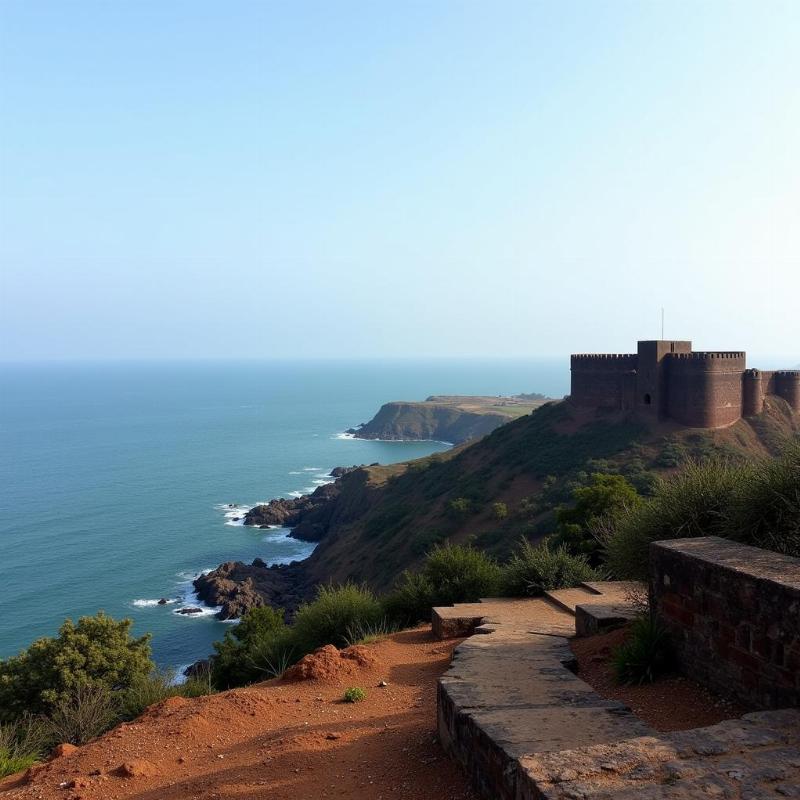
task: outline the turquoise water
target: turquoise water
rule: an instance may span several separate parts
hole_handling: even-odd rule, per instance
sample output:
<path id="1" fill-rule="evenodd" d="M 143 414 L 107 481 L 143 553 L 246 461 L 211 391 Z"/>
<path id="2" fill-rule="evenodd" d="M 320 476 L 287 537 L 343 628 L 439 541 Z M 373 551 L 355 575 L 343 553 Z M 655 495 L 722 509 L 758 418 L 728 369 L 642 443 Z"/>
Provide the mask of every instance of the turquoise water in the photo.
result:
<path id="1" fill-rule="evenodd" d="M 231 624 L 215 620 L 210 609 L 200 618 L 174 614 L 181 605 L 192 604 L 191 577 L 226 560 L 286 562 L 307 556 L 312 546 L 285 537 L 285 532 L 245 528 L 233 522 L 227 503 L 246 506 L 275 497 L 313 490 L 334 466 L 406 460 L 445 448 L 445 444 L 361 441 L 341 438 L 341 431 L 369 419 L 383 402 L 395 399 L 421 399 L 431 394 L 507 394 L 531 390 L 559 396 L 567 392 L 567 361 L 405 362 L 262 362 L 151 364 L 2 365 L 0 374 L 0 657 L 10 656 L 39 636 L 54 634 L 64 617 L 92 614 L 101 609 L 114 616 L 134 618 L 136 633 L 152 632 L 155 659 L 164 666 L 181 666 L 206 655 Z M 161 596 L 176 601 L 165 607 L 152 604 Z"/>

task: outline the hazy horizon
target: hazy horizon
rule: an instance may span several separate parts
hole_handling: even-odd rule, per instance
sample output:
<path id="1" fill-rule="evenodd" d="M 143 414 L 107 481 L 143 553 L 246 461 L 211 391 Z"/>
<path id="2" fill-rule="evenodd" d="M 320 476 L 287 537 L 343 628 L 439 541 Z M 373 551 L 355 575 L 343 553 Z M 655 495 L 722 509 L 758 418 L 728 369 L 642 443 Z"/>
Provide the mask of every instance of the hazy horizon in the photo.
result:
<path id="1" fill-rule="evenodd" d="M 658 338 L 664 306 L 667 338 L 692 339 L 697 349 L 743 349 L 751 365 L 796 367 L 800 361 L 800 80 L 800 4 L 792 2 L 588 2 L 294 3 L 193 1 L 120 3 L 5 0 L 0 6 L 0 362 L 449 358 L 554 358 L 574 352 L 632 352 L 638 339 Z"/>

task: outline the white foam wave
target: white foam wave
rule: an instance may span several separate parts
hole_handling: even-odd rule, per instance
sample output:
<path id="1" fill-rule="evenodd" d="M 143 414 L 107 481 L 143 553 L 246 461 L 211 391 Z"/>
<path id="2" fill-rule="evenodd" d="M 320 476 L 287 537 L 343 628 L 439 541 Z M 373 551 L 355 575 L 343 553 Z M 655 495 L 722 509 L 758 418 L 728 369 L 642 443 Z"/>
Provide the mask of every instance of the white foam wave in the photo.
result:
<path id="1" fill-rule="evenodd" d="M 353 434 L 344 432 L 334 434 L 331 438 L 333 439 L 340 440 L 353 440 L 357 437 Z"/>
<path id="2" fill-rule="evenodd" d="M 316 467 L 304 467 L 302 472 L 317 472 L 324 471 L 320 468 Z"/>
<path id="3" fill-rule="evenodd" d="M 162 603 L 160 599 L 136 599 L 132 601 L 132 605 L 136 607 L 149 607 L 172 604 L 179 602 L 175 599 L 166 599 L 166 602 Z"/>
<path id="4" fill-rule="evenodd" d="M 288 491 L 288 496 L 296 498 L 302 497 L 305 492 L 301 491 L 290 491 L 289 493 Z"/>

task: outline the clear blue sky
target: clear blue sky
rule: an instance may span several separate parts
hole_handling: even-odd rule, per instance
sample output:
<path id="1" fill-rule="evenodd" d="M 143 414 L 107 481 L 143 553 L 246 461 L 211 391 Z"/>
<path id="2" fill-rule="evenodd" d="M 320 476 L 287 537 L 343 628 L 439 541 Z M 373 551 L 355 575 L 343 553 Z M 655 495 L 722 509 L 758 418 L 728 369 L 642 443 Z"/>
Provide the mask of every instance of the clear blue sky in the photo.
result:
<path id="1" fill-rule="evenodd" d="M 656 338 L 661 305 L 667 308 L 667 337 L 693 338 L 698 347 L 740 348 L 800 361 L 800 2 L 598 0 L 362 2 L 0 0 L 0 359 L 299 356 L 542 355 L 588 350 L 629 350 L 636 338 Z"/>

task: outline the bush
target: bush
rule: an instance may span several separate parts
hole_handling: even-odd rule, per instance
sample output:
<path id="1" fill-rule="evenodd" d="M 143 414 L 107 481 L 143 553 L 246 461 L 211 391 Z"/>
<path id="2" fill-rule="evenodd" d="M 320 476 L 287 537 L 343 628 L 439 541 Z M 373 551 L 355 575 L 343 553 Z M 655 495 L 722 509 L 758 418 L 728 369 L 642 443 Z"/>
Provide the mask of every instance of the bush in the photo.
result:
<path id="1" fill-rule="evenodd" d="M 573 587 L 584 581 L 595 579 L 599 576 L 588 562 L 586 556 L 572 554 L 563 546 L 552 547 L 546 540 L 535 546 L 523 538 L 503 571 L 503 593 L 508 596 L 536 596 L 555 589 Z"/>
<path id="2" fill-rule="evenodd" d="M 472 509 L 472 504 L 469 498 L 459 497 L 448 502 L 447 509 L 449 515 L 457 519 L 463 519 L 471 513 Z"/>
<path id="3" fill-rule="evenodd" d="M 672 668 L 672 653 L 667 632 L 655 618 L 648 616 L 637 618 L 631 625 L 629 637 L 613 654 L 613 667 L 616 680 L 620 683 L 629 684 L 638 684 L 651 683 Z"/>
<path id="4" fill-rule="evenodd" d="M 0 778 L 26 769 L 36 762 L 51 744 L 50 736 L 43 719 L 26 715 L 13 722 L 0 725 Z"/>
<path id="5" fill-rule="evenodd" d="M 315 601 L 301 605 L 297 612 L 292 631 L 300 656 L 324 645 L 331 644 L 341 648 L 347 646 L 349 634 L 360 626 L 364 628 L 377 625 L 383 619 L 383 609 L 380 603 L 369 589 L 349 582 L 341 586 L 320 586 Z"/>
<path id="6" fill-rule="evenodd" d="M 434 604 L 433 599 L 433 589 L 427 577 L 421 573 L 416 573 L 406 570 L 402 574 L 395 586 L 394 590 L 381 600 L 386 617 L 399 627 L 408 627 L 423 621 L 430 621 L 431 609 Z"/>
<path id="7" fill-rule="evenodd" d="M 679 474 L 657 481 L 653 497 L 627 510 L 610 525 L 604 537 L 606 563 L 616 577 L 646 580 L 649 556 L 647 552 L 652 541 L 711 535 L 728 535 L 736 523 L 731 520 L 731 510 L 737 498 L 742 496 L 743 488 L 752 477 L 753 468 L 722 461 L 712 460 L 704 463 L 689 462 Z"/>
<path id="8" fill-rule="evenodd" d="M 502 502 L 495 502 L 492 506 L 492 511 L 495 519 L 500 520 L 505 520 L 508 516 L 508 508 L 506 503 Z"/>
<path id="9" fill-rule="evenodd" d="M 299 652 L 290 628 L 285 624 L 283 610 L 266 607 L 257 607 L 246 612 L 236 626 L 226 633 L 223 641 L 214 643 L 216 654 L 212 659 L 212 683 L 219 688 L 228 688 L 280 676 L 294 660 L 304 654 Z"/>
<path id="10" fill-rule="evenodd" d="M 93 685 L 111 689 L 130 686 L 135 680 L 150 673 L 154 666 L 150 658 L 149 634 L 134 640 L 130 635 L 132 621 L 128 619 L 117 621 L 101 612 L 94 616 L 81 618 L 76 626 L 69 618 L 64 622 L 55 638 L 45 637 L 36 641 L 16 656 L 0 662 L 0 719 L 10 720 L 26 712 L 36 713 L 49 711 L 62 701 L 72 697 L 78 688 Z"/>
<path id="11" fill-rule="evenodd" d="M 176 675 L 174 671 L 168 670 L 155 670 L 148 676 L 136 679 L 130 687 L 122 692 L 119 701 L 119 716 L 125 720 L 135 719 L 146 709 L 152 705 L 173 696 L 190 697 L 196 697 L 210 694 L 212 691 L 210 672 L 203 676 L 192 677 L 180 684 L 176 683 Z"/>
<path id="12" fill-rule="evenodd" d="M 484 597 L 496 594 L 500 584 L 501 571 L 497 563 L 483 552 L 471 546 L 455 545 L 446 545 L 435 547 L 428 556 L 421 572 L 431 588 L 431 604 L 436 605 L 448 605 L 465 602 L 474 602 Z"/>
<path id="13" fill-rule="evenodd" d="M 119 719 L 119 708 L 115 697 L 109 688 L 99 683 L 93 684 L 80 684 L 73 689 L 71 693 L 60 696 L 54 705 L 47 719 L 48 726 L 53 742 L 65 742 L 77 745 L 81 745 L 100 735 L 112 727 Z"/>
<path id="14" fill-rule="evenodd" d="M 800 556 L 800 444 L 795 443 L 788 446 L 781 457 L 758 463 L 750 470 L 746 481 L 740 481 L 725 519 L 725 532 L 727 536 L 760 547 L 795 556 Z"/>
<path id="15" fill-rule="evenodd" d="M 366 693 L 361 687 L 350 687 L 344 692 L 343 699 L 344 702 L 353 703 L 360 702 L 366 699 Z"/>

